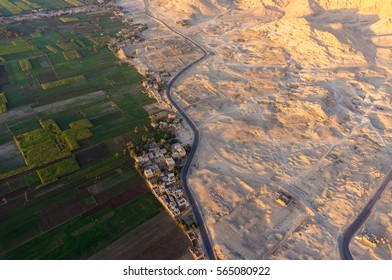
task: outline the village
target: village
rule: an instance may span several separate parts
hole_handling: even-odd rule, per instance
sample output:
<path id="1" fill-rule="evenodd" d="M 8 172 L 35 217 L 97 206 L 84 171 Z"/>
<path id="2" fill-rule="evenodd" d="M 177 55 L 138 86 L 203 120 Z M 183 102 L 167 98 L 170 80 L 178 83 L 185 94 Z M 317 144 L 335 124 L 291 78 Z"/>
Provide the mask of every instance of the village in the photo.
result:
<path id="1" fill-rule="evenodd" d="M 147 144 L 135 154 L 133 154 L 135 160 L 136 168 L 144 177 L 152 192 L 171 216 L 188 236 L 192 243 L 190 250 L 192 256 L 196 259 L 204 259 L 205 257 L 199 242 L 197 231 L 197 226 L 193 219 L 192 211 L 190 205 L 181 185 L 180 176 L 181 166 L 185 163 L 187 152 L 179 143 L 172 144 L 169 150 L 163 147 L 161 143 L 152 142 Z"/>
<path id="2" fill-rule="evenodd" d="M 185 163 L 187 158 L 187 154 L 190 150 L 189 145 L 184 147 L 179 143 L 178 144 L 172 133 L 177 129 L 181 128 L 182 122 L 175 114 L 152 106 L 148 106 L 144 109 L 150 111 L 151 127 L 158 128 L 167 133 L 168 136 L 157 143 L 154 139 L 148 139 L 144 145 L 134 146 L 130 147 L 131 155 L 135 161 L 136 170 L 144 177 L 151 191 L 158 200 L 175 221 L 180 228 L 185 232 L 190 240 L 192 245 L 189 250 L 195 260 L 205 259 L 205 255 L 199 241 L 198 231 L 189 202 L 183 190 L 180 178 L 181 168 Z"/>

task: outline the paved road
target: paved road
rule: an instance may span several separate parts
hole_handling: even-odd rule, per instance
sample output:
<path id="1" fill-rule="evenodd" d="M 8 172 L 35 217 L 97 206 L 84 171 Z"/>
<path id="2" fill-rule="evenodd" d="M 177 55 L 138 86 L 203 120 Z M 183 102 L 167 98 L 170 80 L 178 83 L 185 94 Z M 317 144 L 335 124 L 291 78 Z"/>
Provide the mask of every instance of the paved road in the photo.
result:
<path id="1" fill-rule="evenodd" d="M 392 178 L 392 169 L 387 175 L 376 193 L 357 217 L 352 224 L 348 227 L 339 240 L 339 248 L 341 259 L 346 260 L 352 260 L 354 259 L 349 248 L 350 243 L 352 239 L 355 234 L 367 219 L 370 215 L 373 208 L 378 201 L 385 190 L 387 188 L 388 184 Z"/>
<path id="2" fill-rule="evenodd" d="M 205 224 L 199 207 L 196 200 L 195 200 L 187 181 L 187 177 L 200 141 L 200 132 L 195 124 L 176 102 L 171 95 L 171 90 L 174 83 L 179 79 L 182 74 L 195 65 L 203 60 L 208 56 L 208 52 L 202 46 L 192 39 L 172 28 L 160 19 L 151 14 L 149 10 L 148 0 L 144 0 L 145 8 L 145 13 L 150 17 L 161 23 L 170 30 L 193 44 L 195 46 L 203 53 L 203 56 L 189 64 L 175 75 L 168 83 L 166 93 L 167 97 L 171 103 L 178 111 L 189 125 L 193 131 L 194 135 L 194 139 L 191 151 L 181 173 L 181 179 L 184 190 L 188 198 L 194 214 L 197 225 L 198 224 L 205 252 L 209 259 L 216 259 L 216 257 L 210 241 L 209 234 Z"/>

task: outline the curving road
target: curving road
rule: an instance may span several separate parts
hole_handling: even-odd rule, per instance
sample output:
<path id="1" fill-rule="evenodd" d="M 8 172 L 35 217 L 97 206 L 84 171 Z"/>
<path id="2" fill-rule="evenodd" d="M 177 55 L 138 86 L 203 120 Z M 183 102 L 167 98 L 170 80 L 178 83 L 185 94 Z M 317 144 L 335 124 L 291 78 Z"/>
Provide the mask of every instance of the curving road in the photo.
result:
<path id="1" fill-rule="evenodd" d="M 352 260 L 354 259 L 349 248 L 350 243 L 352 239 L 355 234 L 367 219 L 370 215 L 372 210 L 376 204 L 387 187 L 389 182 L 392 180 L 392 170 L 386 175 L 386 176 L 381 185 L 373 197 L 368 203 L 362 211 L 357 217 L 352 224 L 348 227 L 339 240 L 339 248 L 341 259 L 346 260 Z"/>
<path id="2" fill-rule="evenodd" d="M 198 225 L 205 252 L 208 258 L 212 260 L 216 259 L 216 257 L 210 241 L 209 234 L 205 224 L 199 207 L 196 200 L 194 198 L 191 190 L 188 185 L 187 178 L 193 159 L 198 147 L 200 139 L 200 132 L 195 124 L 176 102 L 171 95 L 171 90 L 174 83 L 179 79 L 182 74 L 195 65 L 205 59 L 208 55 L 208 51 L 195 41 L 171 27 L 160 19 L 151 14 L 149 10 L 149 5 L 148 0 L 144 0 L 145 12 L 147 15 L 160 23 L 170 30 L 186 40 L 190 42 L 202 52 L 203 56 L 188 65 L 180 71 L 171 79 L 167 85 L 166 93 L 167 97 L 173 106 L 175 107 L 191 128 L 194 134 L 194 138 L 191 151 L 185 164 L 183 167 L 181 174 L 181 180 L 183 187 L 193 211 L 196 222 Z"/>

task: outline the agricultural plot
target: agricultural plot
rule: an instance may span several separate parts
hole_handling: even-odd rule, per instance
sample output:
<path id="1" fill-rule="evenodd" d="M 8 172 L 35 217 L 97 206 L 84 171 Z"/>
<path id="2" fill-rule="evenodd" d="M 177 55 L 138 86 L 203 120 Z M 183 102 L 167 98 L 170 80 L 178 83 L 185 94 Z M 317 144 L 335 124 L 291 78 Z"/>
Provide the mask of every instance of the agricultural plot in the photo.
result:
<path id="1" fill-rule="evenodd" d="M 7 0 L 1 0 L 0 3 L 0 7 L 3 14 L 8 15 L 15 15 L 19 14 L 23 12 L 23 9 L 16 5 L 12 2 Z"/>
<path id="2" fill-rule="evenodd" d="M 36 0 L 32 1 L 28 0 L 0 0 L 0 11 L 3 15 L 7 16 L 20 15 L 18 14 L 26 13 L 32 10 L 36 10 L 41 8 L 46 9 L 59 9 L 69 7 L 76 7 L 84 5 L 81 1 L 73 0 Z"/>
<path id="3" fill-rule="evenodd" d="M 66 60 L 76 60 L 80 58 L 80 54 L 75 50 L 67 50 L 69 51 L 65 51 L 64 50 L 63 55 Z"/>
<path id="4" fill-rule="evenodd" d="M 63 0 L 66 2 L 72 5 L 73 6 L 81 6 L 84 5 L 80 2 L 76 0 Z"/>
<path id="5" fill-rule="evenodd" d="M 57 46 L 66 51 L 67 50 L 74 50 L 80 47 L 77 43 L 71 40 L 66 40 L 68 41 L 62 40 L 64 41 L 59 41 L 57 42 Z"/>
<path id="6" fill-rule="evenodd" d="M 153 102 L 147 95 L 141 94 L 140 82 L 142 78 L 134 69 L 120 62 L 105 45 L 124 26 L 119 20 L 110 20 L 111 14 L 101 13 L 77 14 L 67 17 L 36 20 L 26 23 L 11 24 L 3 28 L 20 34 L 18 39 L 0 34 L 0 90 L 6 97 L 8 111 L 2 114 L 3 117 L 15 112 L 16 117 L 5 123 L 0 119 L 0 153 L 0 201 L 8 201 L 0 209 L 0 259 L 80 259 L 89 258 L 115 242 L 133 248 L 129 242 L 121 238 L 145 224 L 151 227 L 150 220 L 159 215 L 169 218 L 133 166 L 126 143 L 141 141 L 142 136 L 158 137 L 160 132 L 154 130 L 146 131 L 142 128 L 149 125 L 148 113 L 142 107 Z M 82 1 L 48 0 L 34 0 L 35 7 L 49 10 L 81 5 Z M 168 242 L 168 235 L 174 232 L 170 230 L 158 237 L 142 255 L 127 255 L 120 258 L 141 258 L 150 254 L 152 249 L 159 254 L 160 248 L 153 248 L 161 241 Z M 30 1 L 10 1 L 20 9 L 28 9 Z"/>
<path id="7" fill-rule="evenodd" d="M 68 85 L 85 81 L 85 77 L 82 75 L 77 75 L 79 76 L 75 76 L 58 80 L 52 82 L 44 83 L 41 84 L 41 87 L 45 90 Z"/>
<path id="8" fill-rule="evenodd" d="M 36 116 L 32 116 L 30 117 L 29 117 L 12 124 L 8 124 L 8 128 L 12 134 L 14 136 L 16 136 L 26 133 L 33 131 L 33 130 L 41 128 L 41 125 L 39 121 Z"/>
<path id="9" fill-rule="evenodd" d="M 68 146 L 71 150 L 75 150 L 79 148 L 78 140 L 79 141 L 84 140 L 92 136 L 92 131 L 91 133 L 90 128 L 94 128 L 90 121 L 86 119 L 83 119 L 75 122 L 69 123 L 70 129 L 66 130 L 62 133 L 62 137 L 67 141 Z"/>
<path id="10" fill-rule="evenodd" d="M 107 90 L 122 84 L 126 84 L 130 81 L 137 81 L 141 78 L 127 66 L 114 67 L 119 61 L 109 50 L 102 46 L 103 42 L 96 41 L 97 46 L 87 38 L 89 37 L 106 42 L 114 33 L 123 27 L 119 21 L 111 21 L 111 30 L 107 30 L 99 24 L 106 21 L 103 15 L 96 17 L 83 14 L 74 16 L 78 21 L 64 23 L 57 19 L 39 20 L 24 25 L 12 24 L 9 28 L 25 35 L 29 38 L 0 40 L 0 52 L 5 60 L 3 67 L 8 76 L 9 84 L 2 82 L 8 101 L 8 107 L 11 109 L 27 105 L 38 106 L 99 90 Z M 74 31 L 80 29 L 80 33 Z M 87 31 L 83 29 L 87 26 Z"/>
<path id="11" fill-rule="evenodd" d="M 27 166 L 32 168 L 41 166 L 60 159 L 70 155 L 70 150 L 65 140 L 56 133 L 48 129 L 41 128 L 30 132 L 20 135 L 16 137 L 16 142 L 23 155 Z"/>
<path id="12" fill-rule="evenodd" d="M 183 233 L 181 230 L 169 216 L 164 213 L 161 213 L 150 220 L 129 233 L 103 250 L 100 251 L 91 257 L 91 259 L 98 259 L 102 260 L 113 259 L 117 260 L 128 259 L 153 260 L 175 260 L 184 258 L 189 259 L 193 259 L 188 250 L 189 244 L 188 238 Z M 159 250 L 156 248 L 162 248 Z"/>
<path id="13" fill-rule="evenodd" d="M 21 59 L 23 60 L 19 60 L 19 63 L 23 71 L 27 71 L 32 70 L 32 66 L 29 60 L 30 59 Z"/>
<path id="14" fill-rule="evenodd" d="M 55 162 L 55 164 L 39 170 L 38 174 L 43 185 L 54 182 L 59 178 L 63 176 L 72 173 L 80 168 L 76 161 L 72 156 L 72 151 L 79 148 L 78 141 L 83 140 L 92 136 L 92 134 L 90 130 L 93 126 L 89 120 L 83 119 L 73 122 L 69 124 L 70 128 L 64 131 L 62 131 L 55 121 L 50 119 L 44 121 L 33 117 L 8 128 L 12 135 L 14 135 L 15 142 L 24 160 L 25 166 L 19 163 L 10 170 L 3 170 L 0 167 L 0 179 L 5 179 L 23 172 Z M 27 128 L 34 128 L 39 124 L 39 128 L 25 132 Z M 11 154 L 11 150 L 6 153 Z"/>
<path id="15" fill-rule="evenodd" d="M 61 17 L 58 19 L 62 22 L 66 23 L 69 22 L 73 22 L 78 21 L 80 20 L 76 17 Z"/>
<path id="16" fill-rule="evenodd" d="M 8 102 L 6 97 L 4 93 L 0 92 L 0 114 L 3 113 L 5 113 L 7 110 L 7 104 Z"/>
<path id="17" fill-rule="evenodd" d="M 80 169 L 79 165 L 78 164 L 75 159 L 74 157 L 67 159 L 58 163 L 51 165 L 48 167 L 38 170 L 37 172 L 40 179 L 43 184 L 48 184 L 57 181 L 59 178 L 69 174 L 76 171 Z"/>
<path id="18" fill-rule="evenodd" d="M 0 46 L 0 56 L 3 56 L 11 54 L 26 52 L 30 51 L 35 50 L 35 46 L 25 40 L 21 39 L 16 39 L 18 40 L 13 40 L 10 42 L 2 41 L 2 43 Z"/>
<path id="19" fill-rule="evenodd" d="M 0 145 L 0 174 L 3 173 L 9 172 L 15 169 L 22 168 L 25 164 L 20 152 L 14 142 L 9 142 L 4 144 Z"/>
<path id="20" fill-rule="evenodd" d="M 2 145 L 8 142 L 14 141 L 13 140 L 13 136 L 9 130 L 7 125 L 5 124 L 0 124 L 0 145 Z"/>
<path id="21" fill-rule="evenodd" d="M 84 259 L 89 257 L 101 249 L 123 236 L 131 230 L 142 224 L 163 211 L 160 204 L 151 193 L 147 193 L 117 208 L 110 207 L 106 208 L 92 216 L 82 217 L 77 217 L 64 224 L 53 229 L 30 241 L 2 257 L 5 259 Z"/>

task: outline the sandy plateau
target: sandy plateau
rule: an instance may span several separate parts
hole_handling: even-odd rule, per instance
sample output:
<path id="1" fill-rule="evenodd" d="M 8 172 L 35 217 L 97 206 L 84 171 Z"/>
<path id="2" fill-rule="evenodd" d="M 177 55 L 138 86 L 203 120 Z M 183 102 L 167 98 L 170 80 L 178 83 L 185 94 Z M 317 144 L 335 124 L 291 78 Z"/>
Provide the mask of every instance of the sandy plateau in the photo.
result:
<path id="1" fill-rule="evenodd" d="M 189 177 L 190 185 L 200 205 L 218 258 L 230 259 L 340 259 L 337 239 L 366 204 L 392 166 L 392 1 L 379 0 L 149 0 L 151 12 L 182 33 L 194 39 L 210 52 L 209 57 L 186 73 L 173 90 L 175 97 L 200 129 L 201 143 Z M 149 27 L 142 35 L 145 41 L 130 46 L 135 53 L 132 63 L 145 72 L 149 69 L 156 72 L 166 70 L 173 76 L 177 71 L 201 55 L 196 48 L 145 15 L 143 0 L 118 0 L 117 4 L 127 11 L 126 16 L 138 23 L 146 23 Z M 392 197 L 390 187 L 364 227 L 384 240 L 375 248 L 353 240 L 352 249 L 356 258 L 391 258 L 392 226 Z M 295 198 L 286 208 L 276 202 L 279 190 Z"/>

